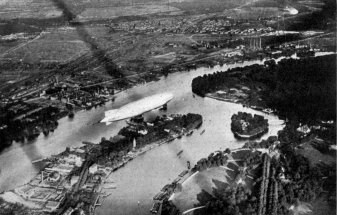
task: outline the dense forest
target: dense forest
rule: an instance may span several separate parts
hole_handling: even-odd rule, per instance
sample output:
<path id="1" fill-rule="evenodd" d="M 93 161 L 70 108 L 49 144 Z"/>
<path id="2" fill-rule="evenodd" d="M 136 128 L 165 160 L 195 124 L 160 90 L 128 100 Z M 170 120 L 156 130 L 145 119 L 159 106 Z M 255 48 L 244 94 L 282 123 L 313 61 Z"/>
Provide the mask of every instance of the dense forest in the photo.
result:
<path id="1" fill-rule="evenodd" d="M 51 106 L 49 106 L 38 111 L 30 115 L 29 120 L 21 120 L 14 118 L 17 116 L 25 113 L 15 112 L 11 111 L 8 107 L 0 108 L 0 126 L 0 152 L 7 147 L 11 145 L 13 141 L 21 142 L 33 140 L 35 138 L 42 132 L 47 136 L 51 130 L 52 133 L 58 126 L 57 117 L 58 114 L 65 115 L 65 113 L 61 113 L 59 109 Z M 31 109 L 37 108 L 37 105 L 26 104 Z"/>
<path id="2" fill-rule="evenodd" d="M 301 59 L 284 59 L 277 63 L 273 60 L 267 61 L 262 65 L 254 65 L 238 68 L 234 68 L 224 72 L 218 72 L 193 79 L 192 84 L 192 91 L 197 94 L 203 96 L 207 93 L 215 91 L 223 86 L 227 79 L 234 77 L 239 78 L 244 83 L 263 84 L 267 87 L 260 92 L 263 99 L 270 108 L 278 110 L 280 115 L 284 115 L 290 119 L 297 120 L 308 123 L 315 123 L 316 120 L 328 120 L 336 118 L 336 55 L 328 55 L 313 58 L 313 57 Z"/>
<path id="3" fill-rule="evenodd" d="M 305 157 L 295 152 L 293 142 L 300 141 L 299 136 L 289 126 L 280 132 L 276 141 L 280 142 L 277 147 L 280 151 L 280 157 L 271 156 L 267 154 L 260 156 L 257 154 L 253 154 L 245 159 L 245 163 L 249 166 L 259 164 L 257 169 L 252 190 L 246 189 L 243 185 L 239 184 L 233 187 L 228 187 L 224 190 L 213 189 L 213 195 L 208 194 L 209 200 L 197 199 L 201 202 L 196 206 L 206 206 L 200 210 L 194 212 L 199 215 L 225 214 L 228 215 L 262 215 L 269 214 L 285 215 L 290 213 L 289 207 L 294 206 L 296 211 L 302 205 L 303 205 L 327 194 L 329 204 L 334 205 L 335 201 L 336 189 L 335 185 L 336 181 L 336 168 L 322 163 L 315 166 L 310 166 L 309 160 Z M 275 138 L 271 138 L 270 141 L 262 141 L 261 144 L 267 148 L 273 144 Z"/>
<path id="4" fill-rule="evenodd" d="M 254 65 L 231 69 L 225 72 L 220 72 L 195 78 L 192 83 L 192 91 L 197 94 L 203 96 L 208 93 L 222 89 L 224 84 L 232 84 L 233 77 L 243 85 L 245 84 L 263 86 L 259 92 L 267 107 L 277 110 L 279 114 L 289 119 L 284 129 L 278 133 L 278 137 L 272 137 L 273 141 L 249 142 L 243 147 L 256 148 L 269 148 L 272 143 L 278 142 L 276 148 L 279 152 L 278 158 L 265 154 L 259 165 L 252 192 L 246 192 L 240 185 L 224 192 L 220 193 L 215 190 L 210 200 L 197 206 L 204 205 L 205 207 L 194 214 L 229 214 L 233 215 L 244 214 L 289 214 L 291 205 L 294 211 L 321 196 L 323 192 L 328 198 L 328 202 L 335 207 L 336 197 L 336 167 L 322 163 L 312 166 L 309 159 L 296 152 L 296 148 L 305 140 L 296 129 L 300 121 L 310 124 L 319 124 L 320 120 L 336 120 L 336 55 L 330 55 L 313 58 L 294 59 L 285 59 L 276 64 L 273 60 L 265 62 L 264 65 Z M 332 129 L 320 130 L 311 134 L 321 136 L 324 140 L 329 139 L 335 140 L 336 135 L 335 124 Z"/>
<path id="5" fill-rule="evenodd" d="M 244 112 L 238 112 L 237 114 L 233 114 L 231 118 L 231 129 L 234 134 L 239 134 L 239 139 L 240 138 L 254 138 L 259 136 L 268 131 L 268 125 L 269 127 L 268 120 L 263 118 L 265 117 L 260 115 L 254 114 L 254 117 L 252 114 Z M 241 135 L 246 135 L 246 137 L 244 136 L 240 136 Z"/>

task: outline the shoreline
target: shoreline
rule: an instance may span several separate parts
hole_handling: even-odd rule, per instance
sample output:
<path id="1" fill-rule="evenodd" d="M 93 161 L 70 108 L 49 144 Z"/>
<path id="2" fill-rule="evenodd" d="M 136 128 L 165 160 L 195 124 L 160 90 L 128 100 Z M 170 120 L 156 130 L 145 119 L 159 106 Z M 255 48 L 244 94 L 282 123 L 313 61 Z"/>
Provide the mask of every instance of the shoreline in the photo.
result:
<path id="1" fill-rule="evenodd" d="M 152 77 L 153 76 L 149 77 L 149 80 L 145 81 L 145 83 L 149 83 L 155 81 L 170 74 L 181 72 L 187 72 L 198 69 L 203 68 L 212 68 L 215 66 L 233 65 L 239 63 L 249 62 L 254 61 L 261 59 L 257 56 L 254 58 L 244 59 L 232 57 L 225 59 L 229 62 L 221 63 L 218 61 L 215 62 L 213 58 L 217 58 L 219 56 L 212 56 L 205 60 L 208 61 L 203 63 L 204 59 L 198 59 L 191 62 L 186 62 L 182 64 L 177 64 L 169 65 L 171 68 L 167 73 L 161 72 Z M 109 95 L 109 98 L 104 98 L 104 102 L 100 102 L 100 104 L 94 104 L 90 106 L 82 107 L 75 107 L 72 111 L 76 117 L 76 113 L 83 111 L 91 110 L 92 108 L 106 105 L 110 100 L 112 103 L 116 95 L 127 90 L 139 85 L 144 84 L 144 82 L 134 81 L 136 82 L 131 82 L 125 87 L 117 89 L 118 91 L 112 95 Z M 60 113 L 52 120 L 57 122 L 62 119 L 69 116 L 68 115 L 70 112 L 61 109 Z M 22 143 L 30 142 L 35 140 L 40 134 L 41 136 L 42 131 L 40 131 L 38 135 L 34 133 L 34 138 L 30 139 L 30 140 L 26 137 Z M 13 143 L 12 143 L 0 150 L 0 154 L 5 149 L 10 147 Z M 277 56 L 277 58 L 288 57 L 290 56 L 286 53 L 281 56 Z M 106 82 L 113 82 L 120 79 L 115 79 L 113 80 L 109 80 Z M 49 130 L 50 133 L 57 129 L 58 125 L 53 130 Z M 193 63 L 193 67 L 189 66 Z M 148 72 L 144 72 L 144 74 L 148 74 Z M 21 143 L 20 139 L 18 142 Z M 15 141 L 14 139 L 11 141 Z M 197 63 L 200 62 L 202 63 Z"/>
<path id="2" fill-rule="evenodd" d="M 238 138 L 239 139 L 249 140 L 257 138 L 263 135 L 268 132 L 268 129 L 262 131 L 261 132 L 249 135 L 246 135 L 240 134 L 236 132 L 234 132 L 234 136 Z"/>
<path id="3" fill-rule="evenodd" d="M 114 159 L 114 164 L 102 163 L 100 159 L 110 159 L 103 154 L 98 157 L 90 158 L 91 151 L 97 147 L 103 149 L 102 142 L 98 143 L 82 142 L 83 146 L 71 148 L 68 148 L 64 151 L 56 155 L 52 155 L 47 158 L 43 158 L 44 162 L 49 163 L 46 167 L 41 170 L 28 182 L 13 189 L 1 192 L 0 195 L 11 195 L 13 200 L 6 203 L 17 203 L 22 204 L 22 200 L 27 205 L 32 204 L 36 205 L 36 203 L 41 207 L 27 208 L 27 210 L 33 210 L 42 212 L 52 212 L 56 210 L 64 211 L 69 208 L 58 207 L 67 201 L 67 193 L 75 193 L 79 190 L 86 191 L 90 179 L 88 179 L 88 171 L 91 175 L 90 178 L 96 176 L 97 170 L 105 172 L 94 185 L 94 189 L 87 194 L 87 198 L 94 198 L 94 205 L 83 202 L 88 205 L 80 209 L 90 213 L 94 212 L 96 207 L 101 205 L 106 197 L 111 194 L 108 190 L 117 188 L 113 186 L 103 186 L 112 183 L 108 181 L 113 172 L 123 167 L 129 162 L 151 150 L 178 138 L 183 136 L 196 129 L 202 124 L 202 118 L 199 114 L 200 118 L 188 118 L 191 120 L 186 128 L 182 127 L 175 131 L 167 132 L 165 137 L 159 137 L 159 139 L 143 145 L 141 147 L 130 150 L 126 149 L 121 149 L 117 150 L 118 153 L 123 152 L 122 157 Z M 40 200 L 40 196 L 45 192 L 52 193 L 60 189 L 67 191 L 60 196 L 61 199 L 55 208 L 51 209 L 47 205 L 55 200 L 51 200 L 47 195 Z M 74 167 L 63 169 L 61 162 L 68 166 L 67 162 L 74 156 L 82 156 L 80 169 L 81 173 L 79 176 L 73 174 Z M 48 172 L 59 172 L 59 176 L 58 185 L 54 184 L 49 178 Z M 169 120 L 167 123 L 171 123 L 179 128 L 183 115 L 175 115 L 174 121 Z M 96 165 L 97 168 L 96 172 L 90 172 L 92 167 Z M 76 183 L 72 185 L 73 176 L 78 178 Z M 38 194 L 35 198 L 35 189 Z M 47 183 L 42 180 L 46 178 Z M 77 203 L 83 203 L 81 200 Z M 154 126 L 160 126 L 160 122 L 159 124 Z M 42 179 L 40 182 L 40 175 Z M 71 183 L 69 187 L 69 182 Z M 46 189 L 49 191 L 44 191 Z"/>
<path id="4" fill-rule="evenodd" d="M 277 113 L 276 111 L 270 110 L 270 109 L 257 106 L 251 105 L 253 106 L 251 106 L 246 103 L 239 102 L 238 100 L 232 99 L 227 99 L 212 95 L 212 93 L 206 93 L 204 97 L 211 98 L 209 99 L 214 99 L 220 101 L 232 103 L 236 104 L 240 104 L 244 107 L 249 108 L 254 110 L 259 111 L 266 114 L 272 114 L 276 115 Z"/>
<path id="5" fill-rule="evenodd" d="M 266 190 L 270 180 L 274 180 L 272 186 L 274 186 L 274 192 L 276 192 L 276 196 L 278 191 L 278 186 L 282 186 L 282 183 L 278 184 L 279 181 L 283 181 L 287 182 L 291 180 L 296 181 L 296 174 L 289 176 L 284 177 L 284 170 L 282 169 L 281 173 L 276 177 L 275 171 L 276 167 L 274 169 L 270 169 L 272 173 L 271 175 L 269 174 L 270 162 L 271 158 L 276 157 L 276 158 L 281 155 L 286 156 L 292 157 L 308 158 L 303 155 L 303 157 L 299 156 L 293 148 L 292 155 L 287 150 L 288 154 L 283 154 L 282 148 L 278 148 L 278 146 L 285 143 L 286 145 L 288 139 L 284 140 L 284 134 L 290 131 L 284 129 L 277 135 L 275 140 L 273 136 L 269 136 L 267 140 L 263 140 L 259 142 L 254 142 L 258 144 L 251 147 L 245 145 L 251 141 L 247 140 L 246 144 L 242 147 L 241 146 L 241 150 L 246 147 L 249 150 L 253 150 L 261 151 L 261 153 L 265 153 L 269 156 L 265 156 L 263 167 L 263 180 L 261 186 L 261 190 Z M 203 97 L 207 97 L 213 99 L 221 101 L 234 103 L 242 105 L 268 114 L 271 113 L 269 108 L 267 106 L 264 110 L 263 107 L 253 106 L 247 105 L 248 102 L 246 100 L 242 99 L 237 100 L 233 98 L 234 96 L 230 94 L 231 93 L 226 94 L 226 98 L 222 98 L 219 96 L 215 96 L 215 86 L 212 93 L 205 93 Z M 166 205 L 161 207 L 168 209 L 165 214 L 170 214 L 171 211 L 176 212 L 178 208 L 171 200 L 173 193 L 167 198 L 162 201 Z M 263 191 L 267 194 L 263 195 L 257 194 L 257 199 L 260 198 L 260 206 L 256 208 L 260 209 L 259 210 L 265 206 L 261 205 L 267 200 L 264 200 L 271 197 L 275 197 L 275 195 L 272 193 L 268 195 L 266 191 Z M 309 164 L 309 160 L 305 163 L 298 163 L 295 159 L 291 161 L 294 162 L 294 165 L 305 165 Z M 201 88 L 200 93 L 205 91 L 200 82 L 197 86 Z M 315 170 L 316 169 L 308 169 L 307 172 L 300 174 L 306 174 L 311 175 L 310 171 Z M 311 190 L 308 188 L 303 188 L 303 190 L 296 190 L 298 191 L 307 192 Z M 270 207 L 275 211 L 278 206 L 277 204 Z M 302 136 L 301 141 L 308 141 L 304 137 L 306 136 Z M 240 150 L 240 148 L 235 149 L 229 151 L 234 152 Z M 293 142 L 295 148 L 296 140 L 294 137 Z M 233 131 L 234 135 L 240 136 L 239 134 Z M 174 187 L 175 180 L 170 184 Z M 204 158 L 202 159 L 209 159 L 210 155 Z M 215 206 L 213 206 L 209 208 L 212 210 L 212 207 L 219 209 Z M 277 166 L 280 165 L 277 163 L 272 165 Z M 296 130 L 298 132 L 295 134 L 300 134 L 300 131 Z M 196 206 L 202 206 L 200 201 L 200 205 L 193 205 Z M 287 169 L 287 164 L 283 167 Z M 289 157 L 284 157 L 285 160 Z M 300 180 L 299 184 L 303 183 Z M 309 197 L 312 198 L 315 200 L 315 197 Z M 221 71 L 224 73 L 227 71 Z M 248 137 L 250 140 L 250 134 Z M 293 177 L 289 179 L 287 177 Z M 207 84 L 210 85 L 209 81 Z M 243 83 L 238 82 L 239 84 Z M 214 202 L 208 201 L 212 203 Z M 311 134 L 314 135 L 314 133 Z M 265 212 L 262 213 L 265 214 Z M 273 112 L 276 113 L 278 112 Z M 320 149 L 315 149 L 318 150 Z M 216 153 L 218 152 L 213 152 Z M 324 177 L 327 178 L 329 177 Z M 302 197 L 302 196 L 297 199 Z M 177 214 L 179 213 L 174 213 Z"/>
<path id="6" fill-rule="evenodd" d="M 135 156 L 131 159 L 127 161 L 117 168 L 112 170 L 105 178 L 105 179 L 100 185 L 100 190 L 108 191 L 112 189 L 106 188 L 104 188 L 104 184 L 107 184 L 112 183 L 110 182 L 108 181 L 113 172 L 117 171 L 122 167 L 123 167 L 128 163 L 134 159 L 135 159 L 140 156 L 146 154 L 146 152 L 151 151 L 151 150 L 156 148 L 159 147 L 164 144 L 168 144 L 172 141 L 178 138 L 181 135 L 178 135 L 178 136 L 170 138 L 166 140 L 164 140 L 159 143 L 152 143 L 141 148 L 134 153 Z M 94 206 L 92 213 L 95 214 L 95 211 L 97 206 Z M 105 196 L 106 197 L 112 195 L 112 193 L 110 193 Z M 103 200 L 102 199 L 101 204 L 104 204 L 104 197 Z M 186 135 L 187 133 L 186 131 L 182 136 Z M 102 205 L 98 205 L 98 207 L 100 206 Z M 146 148 L 145 150 L 143 149 Z M 118 187 L 117 185 L 116 187 Z M 146 147 L 147 146 L 149 147 Z"/>
<path id="7" fill-rule="evenodd" d="M 159 212 L 154 208 L 158 208 L 162 207 L 163 203 L 167 201 L 172 203 L 172 199 L 177 192 L 177 194 L 181 192 L 181 190 L 180 190 L 184 183 L 191 179 L 194 176 L 204 170 L 198 170 L 198 163 L 204 159 L 206 158 L 202 158 L 202 159 L 198 161 L 196 165 L 192 168 L 188 170 L 184 170 L 183 172 L 187 171 L 185 175 L 181 176 L 183 174 L 181 173 L 169 183 L 163 186 L 163 187 L 153 198 L 153 205 L 151 209 L 150 210 L 153 214 L 157 214 Z M 233 158 L 233 153 L 236 153 L 242 151 L 248 151 L 253 152 L 253 151 L 243 146 L 242 147 L 229 150 L 230 151 L 224 150 L 226 151 L 214 151 L 216 152 L 210 154 L 211 157 L 216 156 L 219 154 L 221 154 L 227 157 L 227 162 L 237 161 L 235 160 L 236 159 L 232 160 L 228 158 Z M 208 169 L 213 168 L 215 167 L 213 166 L 209 166 Z M 219 165 L 221 166 L 216 166 L 219 167 L 224 167 L 224 165 Z M 183 214 L 187 211 L 184 211 L 185 212 L 180 212 Z M 255 150 L 259 151 L 259 148 Z M 193 209 L 191 209 L 187 210 L 188 211 Z M 205 159 L 209 159 L 209 156 L 208 158 Z M 233 171 L 235 170 L 230 170 Z"/>
<path id="8" fill-rule="evenodd" d="M 152 77 L 152 75 L 145 83 L 149 83 L 155 81 L 167 75 L 179 72 L 188 72 L 192 70 L 203 68 L 212 68 L 215 66 L 233 65 L 239 63 L 249 62 L 259 60 L 261 60 L 261 58 L 257 56 L 254 58 L 250 57 L 249 59 L 244 59 L 232 57 L 230 58 L 226 58 L 228 62 L 222 63 L 218 61 L 214 62 L 216 61 L 212 60 L 218 56 L 213 56 L 208 58 L 209 62 L 203 62 L 198 64 L 199 61 L 203 61 L 203 59 L 199 59 L 192 62 L 194 66 L 189 68 L 190 61 L 185 63 L 181 65 L 187 64 L 187 66 L 181 68 L 180 64 L 174 64 L 169 66 L 173 67 L 166 73 L 161 72 Z M 74 115 L 79 112 L 84 111 L 90 110 L 94 107 L 106 105 L 109 101 L 113 102 L 116 95 L 127 90 L 139 85 L 144 84 L 143 82 L 136 81 L 134 82 L 130 82 L 131 84 L 124 88 L 120 88 L 117 92 L 112 95 L 111 94 L 107 100 L 100 104 L 94 105 L 88 107 L 76 107 L 73 111 Z M 68 112 L 62 110 L 55 119 L 56 122 L 68 116 Z M 274 60 L 285 58 L 291 58 L 291 54 L 290 56 L 289 53 L 285 53 L 282 55 L 278 55 L 269 59 L 276 59 Z M 314 53 L 319 56 L 336 53 L 337 52 L 319 51 Z M 41 131 L 36 137 L 31 140 L 18 141 L 16 142 L 23 143 L 30 142 L 35 140 L 43 132 Z M 213 98 L 218 100 L 230 102 L 234 103 L 238 103 L 238 102 L 230 100 L 219 98 L 214 96 Z M 10 143 L 12 144 L 7 145 L 0 150 L 0 155 L 4 149 L 11 147 L 10 146 L 14 143 Z M 260 110 L 260 107 L 251 107 L 252 109 L 256 110 Z M 108 80 L 108 82 L 112 82 L 117 80 Z M 57 125 L 56 128 L 50 131 L 52 132 L 57 129 Z M 212 98 L 210 95 L 206 97 Z M 267 113 L 273 113 L 271 112 L 264 112 Z M 266 59 L 268 58 L 263 58 Z"/>

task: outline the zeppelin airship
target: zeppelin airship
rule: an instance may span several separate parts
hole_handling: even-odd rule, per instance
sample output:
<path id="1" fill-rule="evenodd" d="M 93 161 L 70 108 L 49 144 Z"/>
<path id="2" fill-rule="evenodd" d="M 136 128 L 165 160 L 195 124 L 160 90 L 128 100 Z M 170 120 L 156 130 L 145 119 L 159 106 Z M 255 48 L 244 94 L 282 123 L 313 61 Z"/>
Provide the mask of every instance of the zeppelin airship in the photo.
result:
<path id="1" fill-rule="evenodd" d="M 292 7 L 288 6 L 287 5 L 284 9 L 284 12 L 286 12 L 291 15 L 295 15 L 298 14 L 298 10 Z"/>
<path id="2" fill-rule="evenodd" d="M 115 121 L 117 121 L 132 117 L 137 116 L 150 111 L 161 107 L 168 103 L 169 101 L 173 99 L 173 94 L 171 93 L 161 93 L 163 94 L 158 94 L 143 98 L 139 100 L 130 103 L 118 109 L 115 109 L 107 111 L 105 113 L 104 119 L 99 122 L 103 123 L 107 123 L 105 124 L 108 125 Z"/>

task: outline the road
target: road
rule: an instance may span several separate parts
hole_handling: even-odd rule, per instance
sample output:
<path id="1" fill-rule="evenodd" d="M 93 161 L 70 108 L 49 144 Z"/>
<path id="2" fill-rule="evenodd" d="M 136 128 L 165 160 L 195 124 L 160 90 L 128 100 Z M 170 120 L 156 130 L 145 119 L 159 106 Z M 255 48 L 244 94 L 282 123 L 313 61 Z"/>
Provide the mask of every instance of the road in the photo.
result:
<path id="1" fill-rule="evenodd" d="M 305 41 L 310 40 L 315 38 L 319 38 L 320 37 L 334 34 L 334 32 L 329 32 L 321 34 L 314 36 L 305 38 L 305 39 L 298 40 L 296 41 L 292 41 L 284 43 L 285 44 L 291 44 Z"/>
<path id="2" fill-rule="evenodd" d="M 9 54 L 9 53 L 14 51 L 29 44 L 30 43 L 38 39 L 43 35 L 47 33 L 48 33 L 50 32 L 46 32 L 42 31 L 41 33 L 34 38 L 24 43 L 22 43 L 6 51 L 2 54 L 1 54 L 0 58 L 4 58 L 5 55 Z"/>

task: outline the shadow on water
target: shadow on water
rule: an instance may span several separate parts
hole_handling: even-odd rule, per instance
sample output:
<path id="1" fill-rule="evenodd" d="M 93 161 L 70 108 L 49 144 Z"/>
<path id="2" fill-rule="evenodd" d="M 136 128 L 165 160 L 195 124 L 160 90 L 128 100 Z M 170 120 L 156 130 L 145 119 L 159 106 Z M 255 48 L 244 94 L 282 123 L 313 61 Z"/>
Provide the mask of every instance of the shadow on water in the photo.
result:
<path id="1" fill-rule="evenodd" d="M 15 142 L 16 145 L 21 149 L 28 161 L 33 161 L 42 158 L 43 156 L 39 148 L 35 143 L 37 142 L 37 139 L 33 139 L 35 140 L 24 140 L 24 142 Z M 33 165 L 35 170 L 37 171 L 40 169 L 39 167 L 41 163 L 37 163 Z M 39 135 L 43 135 L 42 133 Z"/>
<path id="2" fill-rule="evenodd" d="M 32 146 L 28 147 L 22 147 L 22 149 L 25 154 L 30 161 L 33 161 L 42 157 L 42 154 L 39 149 L 36 145 L 37 144 L 29 144 Z M 35 170 L 39 170 L 41 165 L 43 165 L 39 162 L 34 164 Z"/>

